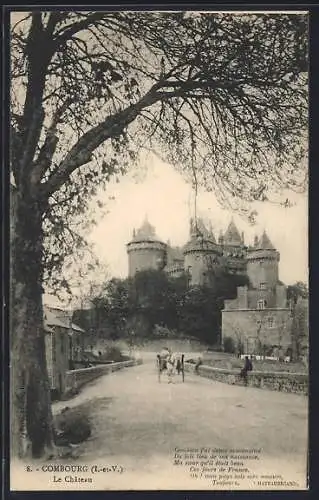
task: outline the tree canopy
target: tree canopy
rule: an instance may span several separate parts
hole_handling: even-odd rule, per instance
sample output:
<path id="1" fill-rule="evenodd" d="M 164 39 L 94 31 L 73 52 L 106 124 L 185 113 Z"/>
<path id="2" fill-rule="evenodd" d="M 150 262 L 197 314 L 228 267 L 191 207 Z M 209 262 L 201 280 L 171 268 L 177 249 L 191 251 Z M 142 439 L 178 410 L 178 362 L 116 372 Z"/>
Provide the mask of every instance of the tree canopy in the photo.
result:
<path id="1" fill-rule="evenodd" d="M 287 298 L 293 300 L 294 303 L 296 303 L 299 297 L 305 299 L 309 297 L 309 290 L 307 284 L 303 282 L 299 281 L 294 284 L 287 287 Z"/>
<path id="2" fill-rule="evenodd" d="M 137 272 L 134 277 L 127 279 L 112 279 L 107 282 L 102 292 L 97 296 L 92 298 L 92 309 L 86 313 L 86 319 L 91 324 L 85 323 L 84 319 L 80 325 L 94 331 L 100 336 L 105 338 L 142 337 L 153 338 L 157 331 L 162 331 L 161 327 L 166 328 L 173 335 L 183 335 L 190 338 L 195 338 L 214 345 L 220 343 L 221 321 L 221 311 L 224 306 L 224 300 L 234 298 L 236 294 L 237 286 L 245 284 L 245 278 L 238 276 L 230 275 L 223 271 L 219 272 L 213 287 L 211 282 L 206 285 L 189 287 L 186 273 L 172 279 L 164 271 L 149 270 Z M 83 314 L 78 311 L 76 316 L 84 318 Z"/>
<path id="3" fill-rule="evenodd" d="M 83 215 L 99 184 L 106 184 L 111 176 L 122 175 L 137 159 L 140 147 L 150 147 L 159 155 L 175 165 L 193 182 L 214 190 L 222 202 L 232 204 L 233 196 L 248 200 L 265 200 L 272 188 L 303 189 L 305 180 L 305 171 L 307 112 L 307 20 L 305 15 L 247 14 L 169 12 L 35 12 L 21 13 L 18 21 L 12 16 L 11 43 L 12 97 L 12 168 L 15 184 L 29 190 L 44 204 L 43 211 L 47 238 L 55 249 L 53 263 L 58 264 L 62 247 L 77 245 L 76 234 L 69 229 L 64 221 Z"/>

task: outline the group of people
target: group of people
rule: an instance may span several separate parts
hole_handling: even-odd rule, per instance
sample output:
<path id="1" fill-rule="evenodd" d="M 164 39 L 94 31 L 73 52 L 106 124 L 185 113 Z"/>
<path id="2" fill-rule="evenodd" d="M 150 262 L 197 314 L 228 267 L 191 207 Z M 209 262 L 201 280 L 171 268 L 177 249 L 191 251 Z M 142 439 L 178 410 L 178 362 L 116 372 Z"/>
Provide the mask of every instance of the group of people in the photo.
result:
<path id="1" fill-rule="evenodd" d="M 167 374 L 168 378 L 168 382 L 171 383 L 175 372 L 180 373 L 183 368 L 183 355 L 174 354 L 168 347 L 164 347 L 161 352 L 157 355 L 159 366 L 161 372 L 165 370 Z M 246 355 L 245 358 L 244 365 L 240 372 L 240 376 L 244 381 L 247 386 L 248 378 L 248 372 L 253 370 L 252 362 L 250 357 Z M 202 360 L 200 356 L 195 365 L 195 373 L 198 373 L 198 369 L 202 364 Z"/>
<path id="2" fill-rule="evenodd" d="M 169 384 L 171 383 L 175 372 L 179 374 L 182 369 L 183 359 L 183 355 L 173 353 L 172 350 L 167 347 L 164 347 L 158 356 L 158 360 L 160 368 L 160 371 L 166 370 L 167 375 Z"/>

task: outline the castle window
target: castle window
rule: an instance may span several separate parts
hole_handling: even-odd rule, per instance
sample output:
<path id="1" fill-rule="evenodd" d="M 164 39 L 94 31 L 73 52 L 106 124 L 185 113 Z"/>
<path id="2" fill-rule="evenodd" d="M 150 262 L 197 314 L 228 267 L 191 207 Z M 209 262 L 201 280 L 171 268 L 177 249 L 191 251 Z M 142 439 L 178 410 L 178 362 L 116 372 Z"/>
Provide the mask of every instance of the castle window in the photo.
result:
<path id="1" fill-rule="evenodd" d="M 64 354 L 64 337 L 62 333 L 60 336 L 60 346 L 61 354 Z"/>
<path id="2" fill-rule="evenodd" d="M 187 268 L 187 278 L 188 284 L 190 284 L 192 277 L 192 268 L 193 267 L 189 266 Z"/>
<path id="3" fill-rule="evenodd" d="M 268 320 L 268 326 L 269 328 L 273 328 L 274 324 L 274 319 L 273 317 L 269 317 Z"/>
<path id="4" fill-rule="evenodd" d="M 260 290 L 265 290 L 266 288 L 266 284 L 267 286 L 266 282 L 261 282 L 260 285 Z"/>
<path id="5" fill-rule="evenodd" d="M 258 300 L 257 303 L 257 309 L 260 310 L 261 310 L 265 309 L 266 305 L 266 301 L 264 300 Z"/>
<path id="6" fill-rule="evenodd" d="M 56 362 L 56 338 L 55 331 L 52 335 L 52 361 L 55 362 Z"/>

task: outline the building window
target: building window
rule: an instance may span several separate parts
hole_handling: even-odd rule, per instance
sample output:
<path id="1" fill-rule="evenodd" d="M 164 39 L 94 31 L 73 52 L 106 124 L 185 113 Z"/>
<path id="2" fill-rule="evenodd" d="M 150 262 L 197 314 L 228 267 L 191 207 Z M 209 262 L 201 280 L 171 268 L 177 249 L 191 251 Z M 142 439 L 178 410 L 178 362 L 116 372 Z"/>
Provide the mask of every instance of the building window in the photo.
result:
<path id="1" fill-rule="evenodd" d="M 61 354 L 64 354 L 64 337 L 62 333 L 60 336 L 60 344 Z"/>
<path id="2" fill-rule="evenodd" d="M 274 319 L 273 317 L 269 317 L 268 320 L 268 326 L 269 328 L 273 328 L 274 324 Z"/>
<path id="3" fill-rule="evenodd" d="M 56 337 L 54 332 L 52 335 L 52 358 L 53 362 L 56 362 Z"/>
<path id="4" fill-rule="evenodd" d="M 266 305 L 266 301 L 264 300 L 258 300 L 257 303 L 257 309 L 260 310 L 261 310 L 265 309 Z"/>
<path id="5" fill-rule="evenodd" d="M 257 327 L 260 328 L 262 323 L 261 319 L 258 319 L 257 322 Z"/>
<path id="6" fill-rule="evenodd" d="M 265 290 L 266 288 L 266 282 L 261 282 L 260 285 L 260 290 Z"/>

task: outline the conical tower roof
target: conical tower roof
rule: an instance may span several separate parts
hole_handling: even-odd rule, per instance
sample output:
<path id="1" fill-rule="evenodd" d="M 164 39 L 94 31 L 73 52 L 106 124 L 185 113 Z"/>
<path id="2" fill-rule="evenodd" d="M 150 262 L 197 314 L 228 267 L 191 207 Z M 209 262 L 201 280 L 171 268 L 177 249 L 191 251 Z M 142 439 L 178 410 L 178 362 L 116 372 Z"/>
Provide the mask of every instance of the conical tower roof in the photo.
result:
<path id="1" fill-rule="evenodd" d="M 133 236 L 133 241 L 160 241 L 160 240 L 156 234 L 154 226 L 151 225 L 148 220 L 146 216 L 142 225 L 139 229 L 138 228 Z"/>
<path id="2" fill-rule="evenodd" d="M 275 250 L 275 248 L 269 238 L 266 232 L 267 231 L 264 231 L 259 241 L 259 245 L 258 245 L 260 249 L 271 250 Z"/>
<path id="3" fill-rule="evenodd" d="M 207 227 L 202 218 L 198 217 L 197 219 L 191 219 L 190 224 L 190 235 L 191 239 L 200 237 L 202 239 L 216 243 L 215 237 L 213 231 L 211 222 L 209 222 L 208 227 Z"/>
<path id="4" fill-rule="evenodd" d="M 232 219 L 225 233 L 224 237 L 224 241 L 226 245 L 240 246 L 242 244 L 242 240 L 239 232 L 233 220 L 234 219 Z"/>

